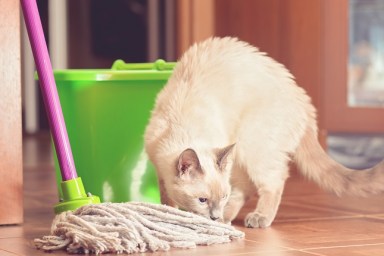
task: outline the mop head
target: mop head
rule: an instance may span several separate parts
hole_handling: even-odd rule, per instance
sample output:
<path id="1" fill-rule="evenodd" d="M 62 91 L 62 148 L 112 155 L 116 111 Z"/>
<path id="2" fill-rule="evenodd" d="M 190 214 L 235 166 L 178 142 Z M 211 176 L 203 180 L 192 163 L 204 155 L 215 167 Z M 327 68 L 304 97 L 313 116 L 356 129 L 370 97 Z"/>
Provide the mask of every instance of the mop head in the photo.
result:
<path id="1" fill-rule="evenodd" d="M 135 202 L 127 203 L 107 203 L 86 205 L 72 212 L 68 211 L 57 215 L 53 222 L 50 235 L 34 241 L 36 247 L 45 251 L 64 250 L 70 253 L 128 253 L 167 251 L 172 247 L 177 248 L 194 248 L 198 245 L 206 245 L 229 242 L 234 239 L 244 238 L 244 233 L 235 229 L 229 225 L 213 221 L 206 218 L 165 205 Z"/>

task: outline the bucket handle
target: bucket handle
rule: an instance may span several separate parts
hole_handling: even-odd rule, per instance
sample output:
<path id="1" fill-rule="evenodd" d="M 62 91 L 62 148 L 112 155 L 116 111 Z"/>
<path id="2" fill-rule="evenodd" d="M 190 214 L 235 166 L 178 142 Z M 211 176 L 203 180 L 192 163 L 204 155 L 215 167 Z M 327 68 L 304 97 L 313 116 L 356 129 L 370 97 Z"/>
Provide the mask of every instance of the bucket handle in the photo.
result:
<path id="1" fill-rule="evenodd" d="M 176 62 L 167 62 L 162 59 L 159 59 L 152 63 L 125 63 L 123 60 L 119 59 L 115 61 L 114 62 L 111 69 L 114 70 L 156 70 L 160 71 L 173 70 L 174 66 L 175 66 Z"/>

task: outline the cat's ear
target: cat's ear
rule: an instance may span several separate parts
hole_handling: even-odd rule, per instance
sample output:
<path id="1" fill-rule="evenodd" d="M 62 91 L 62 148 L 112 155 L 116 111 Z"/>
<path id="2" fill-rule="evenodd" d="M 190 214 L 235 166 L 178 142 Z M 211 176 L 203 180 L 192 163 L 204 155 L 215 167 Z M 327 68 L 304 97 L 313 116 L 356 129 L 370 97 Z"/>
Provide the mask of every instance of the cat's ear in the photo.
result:
<path id="1" fill-rule="evenodd" d="M 184 150 L 180 155 L 178 161 L 177 168 L 179 176 L 183 178 L 188 178 L 186 177 L 193 178 L 197 176 L 195 175 L 202 174 L 202 170 L 200 164 L 200 162 L 196 153 L 194 150 L 189 148 L 189 149 Z"/>
<path id="2" fill-rule="evenodd" d="M 234 148 L 235 144 L 235 143 L 224 148 L 216 150 L 216 158 L 217 162 L 216 162 L 220 170 L 225 170 L 226 167 L 228 162 L 227 161 L 229 156 L 232 152 Z"/>

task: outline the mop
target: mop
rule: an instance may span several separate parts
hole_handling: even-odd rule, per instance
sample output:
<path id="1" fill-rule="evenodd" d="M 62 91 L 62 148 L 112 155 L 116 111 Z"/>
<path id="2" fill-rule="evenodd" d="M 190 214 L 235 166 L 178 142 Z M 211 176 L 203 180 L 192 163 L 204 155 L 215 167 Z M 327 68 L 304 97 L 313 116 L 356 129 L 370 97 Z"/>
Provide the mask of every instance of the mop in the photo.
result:
<path id="1" fill-rule="evenodd" d="M 234 229 L 232 226 L 207 219 L 207 218 L 164 205 L 136 202 L 127 203 L 106 203 L 86 205 L 73 212 L 69 211 L 57 215 L 52 227 L 52 235 L 34 240 L 36 247 L 47 251 L 65 249 L 70 253 L 136 253 L 149 251 L 154 252 L 159 250 L 166 251 L 171 247 L 188 249 L 194 248 L 198 245 L 208 245 L 220 243 L 226 243 L 243 237 L 244 233 Z"/>
<path id="2" fill-rule="evenodd" d="M 139 202 L 115 203 L 100 203 L 100 199 L 96 196 L 86 193 L 81 178 L 77 174 L 62 112 L 51 65 L 37 7 L 36 0 L 21 0 L 21 4 L 39 79 L 42 94 L 47 114 L 51 132 L 59 163 L 62 178 L 61 187 L 63 194 L 63 200 L 54 207 L 56 215 L 51 226 L 51 234 L 34 240 L 34 244 L 38 248 L 46 251 L 65 250 L 70 253 L 127 253 L 165 251 L 172 247 L 179 248 L 193 248 L 199 245 L 208 245 L 227 242 L 244 237 L 244 233 L 229 225 L 213 221 L 197 215 L 164 205 Z"/>

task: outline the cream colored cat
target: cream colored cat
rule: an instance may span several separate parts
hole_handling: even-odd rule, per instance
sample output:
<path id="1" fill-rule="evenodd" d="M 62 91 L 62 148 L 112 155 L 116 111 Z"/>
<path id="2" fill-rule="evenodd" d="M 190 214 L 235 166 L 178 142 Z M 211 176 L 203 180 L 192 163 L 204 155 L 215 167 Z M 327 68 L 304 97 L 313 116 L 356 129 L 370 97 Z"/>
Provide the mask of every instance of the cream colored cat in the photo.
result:
<path id="1" fill-rule="evenodd" d="M 233 220 L 247 199 L 256 193 L 260 196 L 255 210 L 246 216 L 245 223 L 246 227 L 268 227 L 274 220 L 281 198 L 285 182 L 288 176 L 289 162 L 294 161 L 304 175 L 310 178 L 323 187 L 340 195 L 344 193 L 359 195 L 382 192 L 384 188 L 383 167 L 382 163 L 371 170 L 363 171 L 354 171 L 346 168 L 331 159 L 323 150 L 317 140 L 316 111 L 304 90 L 296 85 L 293 77 L 285 67 L 247 43 L 228 38 L 212 38 L 191 47 L 180 60 L 167 84 L 159 94 L 148 126 L 145 133 L 145 148 L 157 171 L 161 192 L 161 202 L 174 206 L 217 220 L 228 222 Z"/>

